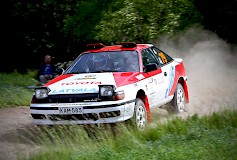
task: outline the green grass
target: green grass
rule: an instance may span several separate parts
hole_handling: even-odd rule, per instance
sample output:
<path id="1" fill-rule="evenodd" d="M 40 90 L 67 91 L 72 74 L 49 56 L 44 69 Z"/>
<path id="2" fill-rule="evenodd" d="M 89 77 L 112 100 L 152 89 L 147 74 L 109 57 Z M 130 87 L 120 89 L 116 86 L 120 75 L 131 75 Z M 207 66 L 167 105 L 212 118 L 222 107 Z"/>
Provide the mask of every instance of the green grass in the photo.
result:
<path id="1" fill-rule="evenodd" d="M 36 73 L 34 72 L 36 71 L 30 71 L 26 74 L 20 74 L 16 72 L 10 73 L 9 74 L 5 73 L 0 73 L 0 108 L 7 107 L 24 106 L 28 106 L 30 105 L 30 101 L 32 96 L 33 90 L 29 89 L 27 89 L 27 86 L 38 83 L 37 82 L 35 78 L 34 79 Z"/>
<path id="2" fill-rule="evenodd" d="M 106 160 L 116 160 L 120 159 L 127 160 L 154 159 L 171 160 L 175 159 L 178 160 L 191 159 L 204 160 L 208 159 L 213 160 L 237 160 L 237 112 L 236 111 L 225 111 L 218 113 L 214 113 L 209 116 L 198 117 L 197 115 L 193 115 L 185 120 L 180 118 L 175 118 L 164 124 L 158 124 L 158 127 L 150 128 L 143 132 L 137 132 L 129 130 L 122 126 L 117 127 L 117 134 L 114 136 L 107 127 L 97 131 L 97 138 L 89 138 L 84 130 L 79 126 L 59 127 L 43 130 L 37 137 L 36 143 L 42 145 L 43 149 L 37 153 L 30 156 L 29 160 L 48 160 L 52 159 L 57 160 Z"/>

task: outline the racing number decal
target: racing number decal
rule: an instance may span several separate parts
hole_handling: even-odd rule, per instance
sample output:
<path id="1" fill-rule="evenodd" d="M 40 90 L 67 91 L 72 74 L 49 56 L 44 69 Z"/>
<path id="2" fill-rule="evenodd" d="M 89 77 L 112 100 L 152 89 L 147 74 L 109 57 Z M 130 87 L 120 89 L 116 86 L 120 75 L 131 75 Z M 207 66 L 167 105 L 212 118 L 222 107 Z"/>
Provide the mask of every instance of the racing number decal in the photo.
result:
<path id="1" fill-rule="evenodd" d="M 168 97 L 169 93 L 170 92 L 174 82 L 175 72 L 175 67 L 171 66 L 170 69 L 169 73 L 170 71 L 169 77 L 168 88 L 166 89 L 165 98 Z"/>
<path id="2" fill-rule="evenodd" d="M 160 57 L 163 63 L 167 63 L 168 61 L 164 54 L 161 52 L 160 51 L 158 55 L 160 56 Z"/>

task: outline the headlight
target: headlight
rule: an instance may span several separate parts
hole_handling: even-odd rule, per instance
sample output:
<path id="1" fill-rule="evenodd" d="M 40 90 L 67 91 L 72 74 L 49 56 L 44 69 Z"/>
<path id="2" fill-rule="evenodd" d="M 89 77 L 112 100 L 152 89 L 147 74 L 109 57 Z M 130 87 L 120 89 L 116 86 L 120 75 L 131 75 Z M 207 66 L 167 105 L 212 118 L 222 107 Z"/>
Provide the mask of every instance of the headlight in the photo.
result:
<path id="1" fill-rule="evenodd" d="M 119 91 L 115 91 L 116 87 L 115 89 L 115 86 L 111 85 L 99 85 L 99 98 L 103 100 L 120 100 L 124 99 L 124 92 L 123 90 Z"/>
<path id="2" fill-rule="evenodd" d="M 107 86 L 99 86 L 99 93 L 100 97 L 109 97 L 113 96 L 114 88 L 114 86 L 108 85 L 109 86 L 105 85 Z"/>
<path id="3" fill-rule="evenodd" d="M 50 91 L 46 88 L 38 88 L 36 89 L 35 90 L 35 97 L 38 99 L 43 99 L 48 97 L 48 92 Z"/>

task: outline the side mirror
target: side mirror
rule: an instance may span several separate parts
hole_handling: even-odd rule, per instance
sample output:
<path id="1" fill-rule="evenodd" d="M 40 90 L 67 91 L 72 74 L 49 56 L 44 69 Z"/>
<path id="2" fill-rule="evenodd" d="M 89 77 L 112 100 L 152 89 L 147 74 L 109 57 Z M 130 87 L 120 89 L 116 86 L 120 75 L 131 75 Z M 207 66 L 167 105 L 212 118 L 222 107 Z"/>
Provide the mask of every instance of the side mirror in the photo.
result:
<path id="1" fill-rule="evenodd" d="M 158 69 L 158 67 L 156 63 L 153 63 L 145 65 L 145 72 L 148 72 L 153 71 Z"/>

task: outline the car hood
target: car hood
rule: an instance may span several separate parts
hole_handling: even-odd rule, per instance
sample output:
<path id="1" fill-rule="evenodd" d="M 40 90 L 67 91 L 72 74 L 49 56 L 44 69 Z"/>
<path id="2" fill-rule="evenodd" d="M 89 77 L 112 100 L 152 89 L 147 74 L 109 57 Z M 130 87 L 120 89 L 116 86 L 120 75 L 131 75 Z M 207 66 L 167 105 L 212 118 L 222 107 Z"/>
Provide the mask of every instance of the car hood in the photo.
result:
<path id="1" fill-rule="evenodd" d="M 118 87 L 126 85 L 137 82 L 140 77 L 141 77 L 141 73 L 137 72 L 138 73 L 128 72 L 118 72 L 114 73 L 91 73 L 75 74 L 71 74 L 61 75 L 52 80 L 44 86 L 47 86 L 50 90 L 49 94 L 61 94 L 92 93 L 98 93 L 99 87 L 98 89 L 98 85 L 113 85 L 116 87 Z M 139 78 L 137 78 L 138 76 L 139 74 Z"/>

